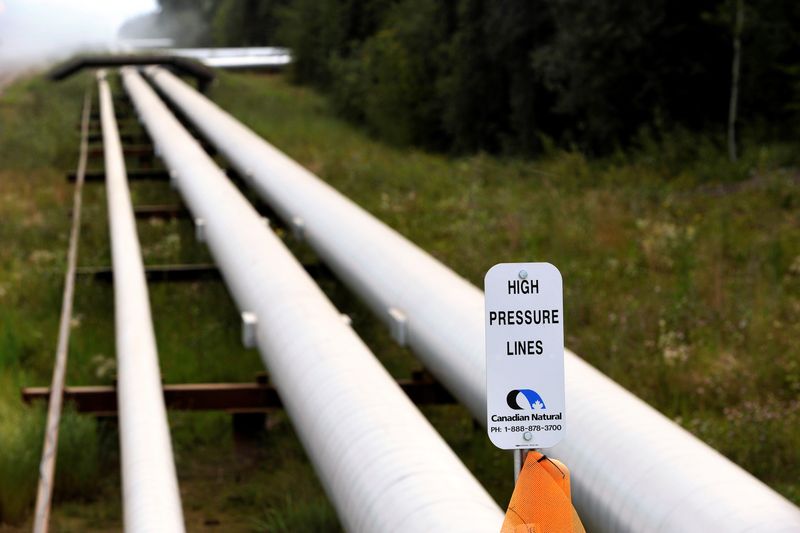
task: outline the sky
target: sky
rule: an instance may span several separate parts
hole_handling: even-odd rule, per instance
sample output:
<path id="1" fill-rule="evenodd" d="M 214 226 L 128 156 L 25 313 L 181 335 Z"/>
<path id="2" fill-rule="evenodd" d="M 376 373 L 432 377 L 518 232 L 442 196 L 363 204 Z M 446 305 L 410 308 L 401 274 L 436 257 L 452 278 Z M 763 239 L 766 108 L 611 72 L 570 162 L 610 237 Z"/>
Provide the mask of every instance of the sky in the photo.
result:
<path id="1" fill-rule="evenodd" d="M 122 23 L 130 17 L 157 10 L 156 0 L 0 0 L 0 75 L 5 70 L 25 68 L 61 59 L 83 50 L 100 50 L 112 46 L 117 32 Z"/>

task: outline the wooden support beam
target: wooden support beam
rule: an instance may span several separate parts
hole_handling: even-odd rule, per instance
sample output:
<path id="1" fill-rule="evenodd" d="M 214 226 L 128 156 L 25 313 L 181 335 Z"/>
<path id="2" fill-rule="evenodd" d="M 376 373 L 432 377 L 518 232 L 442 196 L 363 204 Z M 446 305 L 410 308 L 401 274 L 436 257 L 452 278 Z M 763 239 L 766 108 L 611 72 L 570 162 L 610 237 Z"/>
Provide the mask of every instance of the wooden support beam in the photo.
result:
<path id="1" fill-rule="evenodd" d="M 186 218 L 190 218 L 190 213 L 183 205 L 158 204 L 156 205 L 142 205 L 134 206 L 134 214 L 137 219 L 165 219 Z"/>
<path id="2" fill-rule="evenodd" d="M 124 155 L 146 155 L 155 157 L 155 151 L 147 135 L 136 133 L 121 134 L 123 143 L 131 143 L 122 145 Z M 89 140 L 93 143 L 89 148 L 89 155 L 95 157 L 103 155 L 102 132 L 89 133 Z M 208 143 L 198 138 L 198 141 L 206 152 L 212 157 L 217 154 L 216 149 Z"/>
<path id="3" fill-rule="evenodd" d="M 142 156 L 143 155 L 154 155 L 154 150 L 152 145 L 148 144 L 140 144 L 136 145 L 123 145 L 122 149 L 124 155 Z M 104 155 L 104 146 L 101 144 L 96 144 L 89 146 L 88 152 L 90 156 L 100 156 Z"/>
<path id="4" fill-rule="evenodd" d="M 132 108 L 124 108 L 119 108 L 118 112 L 115 108 L 115 115 L 119 114 L 120 118 L 124 121 L 130 121 L 134 123 L 138 124 L 138 120 Z M 96 129 L 99 129 L 100 121 L 100 116 L 99 112 L 97 113 L 93 113 L 90 117 L 90 126 Z"/>
<path id="5" fill-rule="evenodd" d="M 188 281 L 217 280 L 221 278 L 220 273 L 216 265 L 212 264 L 202 263 L 198 264 L 145 265 L 145 276 L 149 282 L 165 282 Z M 78 268 L 77 272 L 78 276 L 91 276 L 100 281 L 111 282 L 113 278 L 113 269 L 109 266 L 86 266 Z M 306 271 L 315 279 L 332 278 L 333 274 L 326 265 L 319 263 L 308 263 L 303 265 Z"/>
<path id="6" fill-rule="evenodd" d="M 262 413 L 281 408 L 282 404 L 274 385 L 262 382 L 252 383 L 218 383 L 170 384 L 163 387 L 165 403 L 169 410 L 208 411 L 218 410 L 233 413 Z M 104 416 L 115 416 L 117 409 L 117 395 L 115 386 L 79 386 L 64 388 L 64 400 L 73 404 L 78 412 Z M 400 379 L 396 382 L 416 405 L 455 404 L 454 398 L 441 385 L 426 374 L 415 375 L 410 379 Z M 22 401 L 29 404 L 38 401 L 47 401 L 49 397 L 49 387 L 26 387 L 21 390 Z"/>
<path id="7" fill-rule="evenodd" d="M 168 264 L 166 265 L 153 265 L 145 266 L 145 275 L 148 282 L 185 281 L 214 280 L 220 279 L 220 274 L 218 268 L 213 264 Z M 91 276 L 98 280 L 109 282 L 113 281 L 113 269 L 109 266 L 97 266 L 95 267 L 80 267 L 77 272 L 78 275 L 85 276 Z"/>
<path id="8" fill-rule="evenodd" d="M 134 215 L 137 219 L 162 219 L 166 220 L 170 219 L 189 218 L 191 214 L 183 206 L 178 204 L 174 205 L 170 204 L 146 204 L 133 207 Z M 72 214 L 71 208 L 67 213 L 71 218 Z"/>
<path id="9" fill-rule="evenodd" d="M 143 132 L 137 132 L 129 131 L 127 132 L 120 132 L 120 140 L 123 144 L 128 143 L 139 144 L 144 143 L 149 141 L 149 137 Z M 98 143 L 103 141 L 101 130 L 88 134 L 88 141 L 91 143 Z"/>
<path id="10" fill-rule="evenodd" d="M 138 120 L 130 113 L 122 112 L 122 116 L 118 120 L 118 127 L 123 131 L 133 130 L 139 128 L 140 128 Z M 99 133 L 102 131 L 99 116 L 98 117 L 91 119 L 89 123 L 89 133 Z M 80 130 L 80 124 L 76 129 Z"/>
<path id="11" fill-rule="evenodd" d="M 131 169 L 127 170 L 127 177 L 129 181 L 168 181 L 170 178 L 168 171 L 162 168 L 143 168 L 141 169 Z M 86 182 L 96 182 L 105 181 L 105 172 L 101 169 L 86 171 L 85 178 Z M 75 182 L 75 173 L 71 172 L 67 174 L 67 179 L 71 182 Z"/>

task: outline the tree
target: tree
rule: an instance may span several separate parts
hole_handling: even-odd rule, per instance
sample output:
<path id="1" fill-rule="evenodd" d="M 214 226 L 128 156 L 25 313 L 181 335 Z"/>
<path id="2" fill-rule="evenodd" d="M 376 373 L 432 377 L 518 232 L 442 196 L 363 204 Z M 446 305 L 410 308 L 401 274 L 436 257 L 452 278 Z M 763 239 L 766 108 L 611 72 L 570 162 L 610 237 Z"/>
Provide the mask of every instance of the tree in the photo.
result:
<path id="1" fill-rule="evenodd" d="M 405 0 L 392 8 L 387 14 L 385 23 L 377 33 L 364 42 L 357 57 L 361 63 L 364 82 L 364 117 L 368 126 L 386 139 L 399 144 L 414 143 L 436 148 L 446 148 L 448 143 L 441 126 L 441 104 L 435 87 L 442 55 L 441 48 L 446 39 L 446 19 L 442 5 L 436 0 Z"/>
<path id="2" fill-rule="evenodd" d="M 218 46 L 254 46 L 277 45 L 281 44 L 277 34 L 279 23 L 277 13 L 287 4 L 287 0 L 219 0 L 213 15 L 211 26 L 214 44 Z"/>
<path id="3" fill-rule="evenodd" d="M 736 122 L 738 106 L 738 97 L 741 55 L 741 37 L 744 24 L 744 4 L 743 0 L 736 0 L 736 4 L 733 28 L 733 52 L 731 86 L 728 123 L 728 145 L 729 159 L 734 162 L 737 160 L 736 135 Z"/>
<path id="4" fill-rule="evenodd" d="M 606 150 L 631 138 L 643 125 L 656 123 L 668 128 L 675 123 L 693 127 L 721 121 L 723 108 L 715 105 L 724 90 L 725 69 L 720 66 L 719 58 L 724 56 L 724 32 L 704 25 L 700 15 L 716 4 L 713 0 L 686 3 L 661 0 L 646 3 L 621 0 L 550 0 L 548 4 L 554 21 L 553 38 L 534 52 L 534 65 L 556 100 L 555 110 L 572 123 L 566 130 L 567 135 L 586 149 Z"/>

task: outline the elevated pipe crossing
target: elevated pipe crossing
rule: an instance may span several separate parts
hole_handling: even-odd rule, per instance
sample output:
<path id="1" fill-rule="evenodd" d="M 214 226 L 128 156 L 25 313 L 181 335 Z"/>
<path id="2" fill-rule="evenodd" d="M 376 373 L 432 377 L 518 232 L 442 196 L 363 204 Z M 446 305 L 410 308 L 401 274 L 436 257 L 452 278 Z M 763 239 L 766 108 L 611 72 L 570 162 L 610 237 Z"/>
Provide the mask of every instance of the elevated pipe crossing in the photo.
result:
<path id="1" fill-rule="evenodd" d="M 99 95 L 104 151 L 107 197 L 113 263 L 117 370 L 118 380 L 117 389 L 124 525 L 127 533 L 184 532 L 184 522 L 162 388 L 155 337 L 142 258 L 111 93 L 104 72 L 98 74 Z"/>
<path id="2" fill-rule="evenodd" d="M 153 83 L 233 166 L 280 217 L 293 226 L 346 285 L 359 295 L 392 329 L 396 338 L 410 347 L 430 371 L 481 421 L 485 422 L 484 300 L 481 291 L 299 165 L 189 86 L 162 69 L 155 67 L 146 70 Z M 567 350 L 565 356 L 567 386 L 567 438 L 551 452 L 571 467 L 574 502 L 589 531 L 614 532 L 790 532 L 800 531 L 800 510 L 764 484 Z"/>
<path id="3" fill-rule="evenodd" d="M 341 315 L 251 205 L 133 69 L 122 69 L 125 88 L 174 179 L 178 190 L 196 221 L 202 221 L 203 236 L 239 309 L 255 327 L 254 339 L 286 410 L 346 530 L 359 532 L 498 531 L 503 518 L 500 509 L 406 396 L 357 335 L 343 321 Z"/>

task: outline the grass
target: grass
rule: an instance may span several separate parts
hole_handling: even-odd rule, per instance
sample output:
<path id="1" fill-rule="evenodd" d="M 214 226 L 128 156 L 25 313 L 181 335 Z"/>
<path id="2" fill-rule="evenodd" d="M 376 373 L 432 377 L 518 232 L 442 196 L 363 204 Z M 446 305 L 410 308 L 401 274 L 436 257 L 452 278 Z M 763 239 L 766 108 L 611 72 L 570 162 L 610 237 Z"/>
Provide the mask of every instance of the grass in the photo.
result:
<path id="1" fill-rule="evenodd" d="M 636 149 L 600 160 L 588 160 L 580 153 L 555 150 L 534 161 L 478 155 L 456 158 L 382 144 L 335 117 L 323 97 L 273 76 L 223 75 L 211 94 L 222 106 L 351 198 L 477 285 L 490 265 L 501 261 L 546 260 L 558 265 L 564 276 L 567 343 L 574 351 L 797 503 L 800 499 L 800 350 L 795 340 L 800 335 L 800 197 L 796 156 L 789 145 L 746 146 L 740 163 L 728 163 L 714 141 L 679 132 L 658 143 L 644 132 Z M 9 86 L 0 103 L 0 531 L 29 529 L 44 412 L 21 404 L 18 387 L 50 383 L 72 193 L 62 174 L 75 166 L 80 102 L 89 77 L 55 85 L 34 78 Z M 260 441 L 243 444 L 232 439 L 229 416 L 222 413 L 169 413 L 187 524 L 190 530 L 259 531 L 338 530 L 339 524 L 284 414 L 275 414 L 273 428 Z M 238 314 L 220 283 L 151 284 L 150 292 L 164 382 L 249 381 L 263 368 L 257 353 L 240 348 Z M 122 527 L 115 426 L 67 411 L 63 422 L 53 522 L 56 531 L 116 531 Z M 78 283 L 68 374 L 68 384 L 112 383 L 114 376 L 113 294 L 110 286 L 81 278 Z M 493 448 L 462 406 L 428 407 L 422 410 L 503 507 L 511 493 L 511 457 Z M 323 288 L 339 309 L 351 315 L 355 328 L 393 375 L 405 377 L 417 364 L 409 352 L 396 346 L 369 311 L 337 283 L 323 280 Z M 146 263 L 209 261 L 206 249 L 195 242 L 190 223 L 181 220 L 138 224 Z M 86 187 L 80 258 L 81 265 L 110 265 L 104 189 L 92 183 Z M 136 203 L 175 203 L 178 199 L 166 184 L 134 183 L 131 190 Z M 314 259 L 307 247 L 289 242 L 299 256 Z"/>
<path id="2" fill-rule="evenodd" d="M 568 347 L 796 502 L 800 475 L 798 409 L 800 350 L 795 340 L 800 332 L 800 179 L 796 146 L 789 144 L 747 145 L 738 163 L 729 163 L 716 139 L 676 131 L 659 142 L 645 132 L 633 150 L 594 162 L 576 152 L 556 150 L 534 161 L 484 155 L 456 158 L 387 146 L 336 118 L 324 98 L 305 88 L 289 86 L 280 77 L 224 76 L 211 94 L 222 106 L 298 161 L 478 286 L 490 265 L 503 261 L 546 260 L 558 265 L 564 276 Z M 380 357 L 387 345 L 370 325 L 355 325 Z M 501 503 L 507 488 L 489 473 L 481 477 Z M 389 348 L 389 367 L 398 354 Z M 758 426 L 748 423 L 752 418 L 763 422 Z M 438 427 L 447 435 L 446 421 Z"/>
<path id="3" fill-rule="evenodd" d="M 78 137 L 76 129 L 84 89 L 93 82 L 88 76 L 58 85 L 31 78 L 13 85 L 0 100 L 0 243 L 0 399 L 0 531 L 29 531 L 41 446 L 44 417 L 42 406 L 23 406 L 18 393 L 22 386 L 49 384 L 63 279 L 72 188 L 62 176 L 76 165 Z M 260 442 L 242 444 L 233 439 L 230 416 L 222 413 L 170 413 L 170 421 L 186 519 L 189 530 L 260 531 L 303 529 L 306 523 L 330 532 L 338 530 L 338 522 L 289 424 L 281 414 L 276 415 L 271 432 Z M 150 294 L 164 382 L 168 383 L 250 381 L 264 368 L 256 352 L 241 348 L 239 316 L 221 283 L 152 284 Z M 78 415 L 68 407 L 62 419 L 52 523 L 53 531 L 120 531 L 122 522 L 117 430 L 114 422 Z M 73 385 L 112 383 L 115 378 L 112 286 L 78 277 L 66 383 Z M 137 226 L 146 263 L 207 262 L 211 259 L 205 247 L 196 243 L 190 223 L 175 220 L 142 222 Z M 88 183 L 85 190 L 79 265 L 110 265 L 110 260 L 104 187 Z M 164 183 L 131 183 L 134 203 L 178 203 L 178 196 Z M 93 158 L 89 168 L 102 168 L 102 158 Z"/>
<path id="4" fill-rule="evenodd" d="M 36 483 L 43 431 L 44 411 L 40 406 L 26 407 L 21 404 L 18 391 L 23 384 L 48 384 L 54 350 L 67 238 L 66 211 L 71 192 L 61 178 L 63 170 L 74 165 L 76 102 L 80 102 L 83 84 L 74 82 L 66 85 L 55 95 L 52 87 L 38 79 L 12 85 L 0 99 L 0 152 L 2 159 L 0 166 L 0 322 L 0 522 L 17 522 L 29 514 Z M 103 462 L 95 421 L 76 415 L 68 406 L 62 420 L 58 462 L 70 466 L 57 472 L 58 500 L 80 498 L 96 490 L 94 485 Z"/>

